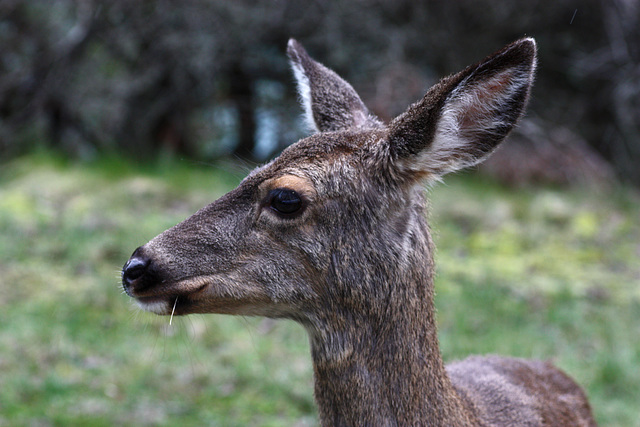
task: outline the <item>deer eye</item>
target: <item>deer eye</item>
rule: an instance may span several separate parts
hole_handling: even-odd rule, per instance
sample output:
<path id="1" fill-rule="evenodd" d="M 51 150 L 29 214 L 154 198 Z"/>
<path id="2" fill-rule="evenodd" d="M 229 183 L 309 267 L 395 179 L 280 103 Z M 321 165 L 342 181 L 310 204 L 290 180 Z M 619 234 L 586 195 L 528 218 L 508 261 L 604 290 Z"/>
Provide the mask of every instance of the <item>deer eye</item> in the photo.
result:
<path id="1" fill-rule="evenodd" d="M 270 208 L 283 215 L 288 216 L 298 213 L 303 207 L 303 201 L 300 195 L 296 191 L 282 188 L 278 188 L 270 191 Z"/>

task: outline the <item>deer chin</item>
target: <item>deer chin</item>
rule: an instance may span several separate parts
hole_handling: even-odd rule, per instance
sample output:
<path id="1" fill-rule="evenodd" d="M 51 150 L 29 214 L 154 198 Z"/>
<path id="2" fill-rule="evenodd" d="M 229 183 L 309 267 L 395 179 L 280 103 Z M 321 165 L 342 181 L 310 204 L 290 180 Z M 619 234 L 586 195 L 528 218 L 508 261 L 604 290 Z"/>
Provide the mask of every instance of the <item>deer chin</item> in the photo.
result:
<path id="1" fill-rule="evenodd" d="M 146 311 L 154 313 L 160 315 L 170 315 L 172 311 L 173 305 L 170 301 L 165 298 L 144 297 L 136 300 L 137 306 Z"/>
<path id="2" fill-rule="evenodd" d="M 165 295 L 161 296 L 140 297 L 136 298 L 136 302 L 139 308 L 152 313 L 160 315 L 187 315 L 198 311 L 193 309 L 193 307 L 198 305 L 198 300 L 193 298 L 191 294 L 177 294 L 173 296 L 169 296 Z"/>

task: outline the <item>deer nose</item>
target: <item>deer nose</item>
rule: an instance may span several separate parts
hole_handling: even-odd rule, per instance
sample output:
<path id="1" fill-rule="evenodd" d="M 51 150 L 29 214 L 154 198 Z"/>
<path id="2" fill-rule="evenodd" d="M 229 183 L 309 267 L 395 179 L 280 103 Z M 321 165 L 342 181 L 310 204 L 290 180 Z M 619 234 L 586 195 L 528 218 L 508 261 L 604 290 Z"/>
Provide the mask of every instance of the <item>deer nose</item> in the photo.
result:
<path id="1" fill-rule="evenodd" d="M 122 270 L 122 282 L 124 290 L 129 296 L 133 296 L 132 293 L 133 290 L 139 290 L 144 287 L 150 282 L 149 277 L 149 272 L 151 261 L 151 259 L 140 254 L 140 249 L 137 249 L 124 266 Z"/>

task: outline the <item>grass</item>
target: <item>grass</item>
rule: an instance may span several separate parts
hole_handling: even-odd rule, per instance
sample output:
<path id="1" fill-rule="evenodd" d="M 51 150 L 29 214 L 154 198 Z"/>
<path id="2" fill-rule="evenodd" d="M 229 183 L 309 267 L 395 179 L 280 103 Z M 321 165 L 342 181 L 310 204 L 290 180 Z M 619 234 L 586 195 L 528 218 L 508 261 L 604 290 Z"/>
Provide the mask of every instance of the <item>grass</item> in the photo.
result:
<path id="1" fill-rule="evenodd" d="M 0 166 L 0 426 L 41 425 L 205 425 L 244 426 L 317 425 L 312 393 L 312 373 L 305 330 L 290 322 L 208 315 L 174 318 L 171 327 L 167 318 L 139 312 L 119 288 L 119 270 L 134 248 L 232 188 L 245 174 L 230 166 L 211 167 L 173 160 L 140 168 L 118 159 L 105 159 L 90 165 L 77 165 L 41 154 Z M 640 239 L 640 199 L 630 191 L 618 189 L 605 193 L 547 188 L 508 189 L 474 175 L 458 175 L 431 190 L 431 220 L 438 249 L 437 306 L 442 350 L 447 361 L 475 353 L 493 353 L 552 359 L 586 387 L 596 415 L 602 426 L 638 426 L 637 403 L 640 399 Z"/>

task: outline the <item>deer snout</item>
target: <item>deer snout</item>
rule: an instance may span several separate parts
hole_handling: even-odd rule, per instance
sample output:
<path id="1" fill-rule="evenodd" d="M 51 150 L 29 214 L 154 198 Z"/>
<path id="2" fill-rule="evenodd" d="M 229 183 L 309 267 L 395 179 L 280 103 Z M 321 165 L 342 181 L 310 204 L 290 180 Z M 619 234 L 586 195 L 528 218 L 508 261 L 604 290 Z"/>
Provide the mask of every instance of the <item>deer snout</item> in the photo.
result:
<path id="1" fill-rule="evenodd" d="M 156 281 L 151 268 L 151 259 L 143 254 L 140 247 L 134 252 L 129 260 L 127 261 L 122 270 L 122 283 L 125 291 L 130 297 L 135 297 L 137 293 L 152 285 Z"/>

